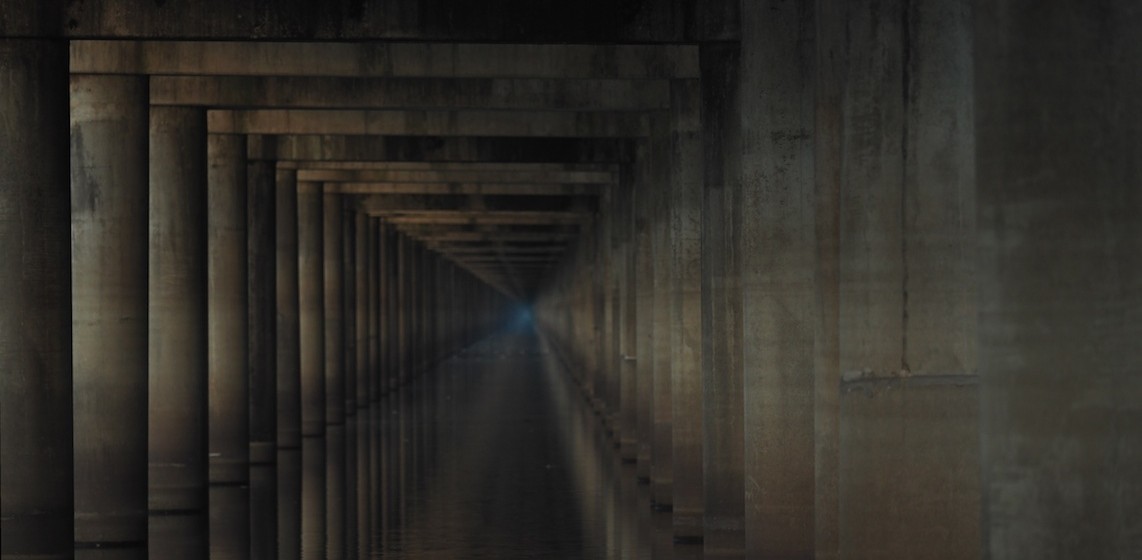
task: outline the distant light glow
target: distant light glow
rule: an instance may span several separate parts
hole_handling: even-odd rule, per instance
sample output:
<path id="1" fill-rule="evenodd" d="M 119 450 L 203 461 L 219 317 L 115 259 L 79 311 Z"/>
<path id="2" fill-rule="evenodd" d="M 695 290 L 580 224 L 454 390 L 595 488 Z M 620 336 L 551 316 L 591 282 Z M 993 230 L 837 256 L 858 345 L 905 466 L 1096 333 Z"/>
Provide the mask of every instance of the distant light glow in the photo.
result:
<path id="1" fill-rule="evenodd" d="M 530 328 L 533 324 L 533 314 L 530 306 L 524 305 L 520 305 L 514 310 L 511 322 L 512 326 L 516 328 Z"/>

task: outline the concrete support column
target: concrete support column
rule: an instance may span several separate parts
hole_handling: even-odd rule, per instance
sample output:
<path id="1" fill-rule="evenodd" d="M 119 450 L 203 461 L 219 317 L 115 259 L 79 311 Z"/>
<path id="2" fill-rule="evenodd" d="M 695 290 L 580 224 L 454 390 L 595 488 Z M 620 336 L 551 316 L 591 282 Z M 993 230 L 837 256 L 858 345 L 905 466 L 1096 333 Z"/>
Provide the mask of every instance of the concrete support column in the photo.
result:
<path id="1" fill-rule="evenodd" d="M 388 352 L 386 358 L 386 367 L 389 372 L 389 391 L 395 391 L 401 382 L 400 351 L 400 308 L 401 302 L 399 296 L 400 285 L 399 266 L 398 235 L 395 230 L 390 229 L 385 235 L 384 240 L 388 257 L 384 273 L 387 279 L 386 283 L 388 300 L 387 313 L 384 319 L 388 329 Z"/>
<path id="2" fill-rule="evenodd" d="M 295 170 L 279 169 L 276 173 L 276 219 L 277 259 L 276 263 L 277 325 L 277 443 L 279 448 L 295 449 L 300 447 L 302 418 L 301 401 L 299 299 L 299 284 L 298 189 Z"/>
<path id="3" fill-rule="evenodd" d="M 0 39 L 0 82 L 5 85 L 0 97 L 0 186 L 0 253 L 10 264 L 0 267 L 0 365 L 0 464 L 0 554 L 6 557 L 69 558 L 73 553 L 72 329 L 71 224 L 69 182 L 65 161 L 68 157 L 68 57 L 66 41 Z M 101 128 L 105 125 L 95 122 L 95 99 L 87 98 L 90 104 L 81 115 L 81 129 Z M 100 209 L 91 208 L 86 219 L 90 227 L 101 229 Z M 83 292 L 87 298 L 97 298 L 101 292 L 92 280 Z M 89 320 L 111 320 L 98 309 L 90 309 Z M 86 189 L 98 189 L 100 184 L 92 177 Z M 95 245 L 87 250 L 100 253 L 103 249 Z M 90 304 L 99 305 L 99 299 L 87 299 Z M 85 327 L 87 337 L 96 333 Z"/>
<path id="4" fill-rule="evenodd" d="M 345 423 L 345 344 L 344 335 L 345 323 L 343 311 L 345 298 L 343 280 L 345 265 L 345 257 L 343 249 L 342 196 L 335 194 L 323 194 L 324 264 L 324 326 L 325 362 L 324 366 L 326 399 L 325 410 L 325 423 L 331 425 L 339 425 Z"/>
<path id="5" fill-rule="evenodd" d="M 344 357 L 343 366 L 344 402 L 344 413 L 346 417 L 355 416 L 357 398 L 356 375 L 358 365 L 357 358 L 357 337 L 356 310 L 358 294 L 357 289 L 357 246 L 355 214 L 352 200 L 348 197 L 341 197 L 340 211 L 342 259 L 342 301 L 343 347 Z M 347 449 L 351 449 L 355 446 L 347 434 Z"/>
<path id="6" fill-rule="evenodd" d="M 1125 558 L 1139 555 L 1142 531 L 1142 343 L 1142 160 L 1138 156 L 1142 140 L 1142 75 L 1142 45 L 1136 40 L 1142 14 L 1135 2 L 1118 0 L 1089 5 L 1055 0 L 1035 3 L 1010 1 L 974 4 L 974 88 L 979 208 L 979 347 L 984 556 L 992 559 L 1039 558 Z"/>
<path id="7" fill-rule="evenodd" d="M 839 417 L 838 549 L 846 557 L 975 558 L 979 552 L 978 388 L 976 374 L 975 193 L 970 12 L 968 2 L 923 3 L 904 0 L 897 2 L 858 2 L 848 4 L 848 67 L 844 101 L 839 286 Z M 908 480 L 909 484 L 885 484 L 889 480 Z"/>
<path id="8" fill-rule="evenodd" d="M 687 542 L 701 542 L 702 536 L 704 491 L 702 438 L 703 434 L 703 394 L 701 361 L 702 329 L 701 287 L 702 271 L 703 148 L 700 81 L 696 80 L 675 80 L 671 86 L 671 138 L 669 216 L 671 244 L 671 303 L 674 315 L 670 330 L 672 356 L 671 385 L 673 465 L 673 519 L 675 540 Z"/>
<path id="9" fill-rule="evenodd" d="M 816 45 L 814 151 L 816 212 L 816 247 L 815 284 L 818 308 L 816 325 L 814 363 L 814 414 L 815 452 L 814 551 L 819 560 L 839 558 L 839 499 L 840 458 L 839 454 L 840 406 L 839 318 L 840 312 L 839 276 L 840 264 L 840 220 L 844 139 L 843 107 L 847 33 L 846 6 L 839 3 L 817 3 Z"/>
<path id="10" fill-rule="evenodd" d="M 651 230 L 651 254 L 653 263 L 653 319 L 654 323 L 652 352 L 654 381 L 652 405 L 653 425 L 651 467 L 651 502 L 660 509 L 672 509 L 673 468 L 672 383 L 672 346 L 671 334 L 676 317 L 672 297 L 673 268 L 669 208 L 669 196 L 661 196 L 660 189 L 669 189 L 670 125 L 668 115 L 656 115 L 651 118 L 651 158 L 653 190 L 650 226 Z"/>
<path id="11" fill-rule="evenodd" d="M 276 463 L 277 427 L 277 260 L 276 202 L 277 198 L 274 165 L 271 161 L 248 161 L 247 168 L 247 282 L 249 378 L 249 458 L 252 466 Z"/>
<path id="12" fill-rule="evenodd" d="M 813 555 L 814 489 L 814 337 L 816 316 L 814 278 L 815 245 L 813 151 L 813 116 L 814 13 L 812 3 L 761 2 L 743 4 L 741 59 L 742 238 L 741 256 L 745 443 L 745 544 L 747 557 L 805 558 Z"/>
<path id="13" fill-rule="evenodd" d="M 734 557 L 744 553 L 744 471 L 743 392 L 740 266 L 740 236 L 742 220 L 741 197 L 741 105 L 739 81 L 740 46 L 728 43 L 701 46 L 700 59 L 702 72 L 704 171 L 702 258 L 702 371 L 704 486 L 704 549 L 708 555 Z"/>
<path id="14" fill-rule="evenodd" d="M 595 303 L 596 361 L 596 376 L 595 393 L 596 405 L 605 430 L 613 436 L 615 427 L 614 420 L 614 397 L 612 390 L 614 345 L 612 320 L 614 307 L 612 288 L 614 257 L 611 244 L 611 225 L 614 214 L 613 187 L 603 193 L 600 203 L 600 208 L 595 220 L 594 251 L 594 265 L 591 270 L 592 283 Z"/>
<path id="15" fill-rule="evenodd" d="M 204 109 L 180 107 L 153 107 L 150 116 L 150 155 L 148 320 L 149 372 L 148 473 L 149 507 L 152 511 L 206 514 L 208 476 L 207 269 L 207 236 L 206 117 Z"/>
<path id="16" fill-rule="evenodd" d="M 301 432 L 303 437 L 324 436 L 326 420 L 325 353 L 325 321 L 324 244 L 323 203 L 324 197 L 320 183 L 310 182 L 299 182 L 297 186 L 298 199 L 298 257 L 299 350 L 301 385 Z"/>
<path id="17" fill-rule="evenodd" d="M 367 282 L 368 300 L 366 312 L 368 339 L 368 359 L 367 382 L 369 394 L 369 402 L 378 402 L 380 393 L 379 378 L 380 349 L 379 344 L 379 316 L 378 309 L 380 296 L 378 278 L 380 270 L 380 261 L 378 235 L 380 228 L 379 219 L 369 217 L 367 225 Z"/>
<path id="18" fill-rule="evenodd" d="M 634 195 L 634 263 L 636 280 L 635 293 L 637 324 L 636 362 L 637 394 L 637 424 L 638 444 L 636 473 L 640 481 L 650 481 L 651 455 L 654 431 L 653 415 L 654 365 L 654 300 L 653 287 L 655 282 L 651 228 L 654 188 L 651 176 L 650 143 L 642 140 L 638 146 L 635 190 Z"/>
<path id="19" fill-rule="evenodd" d="M 207 140 L 207 333 L 209 478 L 210 482 L 241 483 L 249 479 L 250 399 L 248 367 L 247 266 L 247 193 L 246 144 L 244 136 L 210 134 Z"/>
<path id="20" fill-rule="evenodd" d="M 107 545 L 125 548 L 146 555 L 147 523 L 147 408 L 148 92 L 146 77 L 73 75 L 71 79 L 72 288 L 75 448 L 75 540 L 80 547 Z"/>
<path id="21" fill-rule="evenodd" d="M 368 271 L 370 260 L 368 256 L 368 218 L 363 212 L 357 211 L 354 215 L 354 237 L 356 245 L 356 256 L 355 277 L 356 285 L 355 322 L 357 346 L 356 351 L 356 406 L 358 410 L 367 408 L 369 403 L 369 386 L 368 382 L 369 360 L 368 325 L 368 304 L 369 298 Z"/>
<path id="22" fill-rule="evenodd" d="M 389 317 L 391 303 L 389 295 L 389 276 L 388 272 L 391 258 L 387 241 L 389 227 L 383 223 L 379 223 L 376 242 L 378 258 L 377 284 L 378 296 L 377 307 L 378 357 L 377 374 L 378 392 L 382 395 L 389 394 L 391 371 L 388 365 L 392 348 L 390 337 Z"/>
<path id="23" fill-rule="evenodd" d="M 412 304 L 411 289 L 414 279 L 411 269 L 412 258 L 410 242 L 407 236 L 401 235 L 399 241 L 400 306 L 398 306 L 400 317 L 400 348 L 401 378 L 402 384 L 412 377 L 412 353 L 410 347 L 412 340 Z"/>
<path id="24" fill-rule="evenodd" d="M 620 414 L 620 434 L 619 443 L 622 462 L 636 462 L 638 453 L 638 384 L 636 364 L 638 359 L 637 336 L 635 256 L 636 245 L 633 210 L 636 182 L 633 166 L 627 165 L 623 171 L 621 186 L 617 197 L 619 215 L 615 235 L 619 256 L 617 285 L 619 346 L 616 359 L 618 365 Z"/>

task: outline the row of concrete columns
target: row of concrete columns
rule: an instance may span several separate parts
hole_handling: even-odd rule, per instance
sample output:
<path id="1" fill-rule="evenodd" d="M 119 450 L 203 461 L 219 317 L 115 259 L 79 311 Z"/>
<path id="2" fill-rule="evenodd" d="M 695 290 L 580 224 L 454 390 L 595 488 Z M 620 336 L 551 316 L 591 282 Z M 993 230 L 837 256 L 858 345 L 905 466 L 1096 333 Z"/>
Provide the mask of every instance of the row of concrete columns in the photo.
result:
<path id="1" fill-rule="evenodd" d="M 70 75 L 63 42 L 0 40 L 0 65 L 5 76 L 2 187 L 3 301 L 3 499 L 3 555 L 70 557 L 74 548 L 132 550 L 145 554 L 154 516 L 195 518 L 204 533 L 210 483 L 245 484 L 252 464 L 273 463 L 277 450 L 299 447 L 303 438 L 324 436 L 327 426 L 336 426 L 492 327 L 506 298 L 378 218 L 367 216 L 349 195 L 326 194 L 321 183 L 296 182 L 296 171 L 277 169 L 273 161 L 248 159 L 245 136 L 208 134 L 203 108 L 149 107 L 147 77 Z"/>
<path id="2" fill-rule="evenodd" d="M 1141 362 L 1136 309 L 1142 293 L 1142 207 L 1136 166 L 1123 163 L 1137 152 L 1137 128 L 1113 123 L 1141 112 L 1133 69 L 1142 53 L 1093 21 L 1138 22 L 1139 12 L 1115 2 L 1101 15 L 1059 2 L 1032 9 L 1019 3 L 870 2 L 844 3 L 745 2 L 741 5 L 742 43 L 703 44 L 701 92 L 676 81 L 669 114 L 658 116 L 625 185 L 612 194 L 538 304 L 543 329 L 561 351 L 622 453 L 649 485 L 654 506 L 672 510 L 676 542 L 703 542 L 706 552 L 760 558 L 944 558 L 1007 557 L 1130 556 L 1142 526 L 1126 512 L 1139 504 L 1141 431 L 1122 423 L 1137 421 L 1138 375 L 1127 370 Z M 1117 89 L 1088 89 L 1083 80 Z"/>

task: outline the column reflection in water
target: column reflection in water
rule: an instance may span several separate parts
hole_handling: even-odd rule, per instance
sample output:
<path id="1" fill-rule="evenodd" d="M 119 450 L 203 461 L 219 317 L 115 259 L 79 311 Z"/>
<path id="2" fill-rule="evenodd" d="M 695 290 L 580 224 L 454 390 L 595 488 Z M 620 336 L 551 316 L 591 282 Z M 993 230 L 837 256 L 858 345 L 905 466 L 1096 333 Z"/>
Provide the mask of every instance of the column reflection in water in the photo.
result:
<path id="1" fill-rule="evenodd" d="M 277 516 L 278 556 L 279 560 L 299 560 L 301 555 L 301 536 L 302 522 L 301 518 L 302 450 L 294 448 L 279 449 L 277 455 Z"/>
<path id="2" fill-rule="evenodd" d="M 276 466 L 271 463 L 252 463 L 250 469 L 250 488 L 249 492 L 250 506 L 250 560 L 275 560 L 278 556 L 278 532 L 277 528 L 278 508 L 278 494 Z"/>
<path id="3" fill-rule="evenodd" d="M 210 560 L 245 560 L 251 556 L 251 487 L 243 484 L 212 484 L 209 491 L 209 508 L 210 512 L 209 531 Z"/>
<path id="4" fill-rule="evenodd" d="M 355 505 L 357 513 L 357 523 L 355 533 L 359 559 L 370 558 L 373 550 L 371 545 L 372 533 L 370 502 L 371 494 L 369 476 L 369 459 L 374 427 L 373 408 L 369 407 L 359 408 L 356 416 L 357 422 L 356 455 L 356 479 Z"/>
<path id="5" fill-rule="evenodd" d="M 321 437 L 304 437 L 302 443 L 301 515 L 301 559 L 306 560 L 321 560 L 326 555 L 326 478 L 325 439 Z"/>
<path id="6" fill-rule="evenodd" d="M 148 523 L 148 554 L 149 558 L 180 559 L 203 559 L 208 557 L 208 521 L 203 510 L 166 510 L 161 512 L 149 514 Z"/>
<path id="7" fill-rule="evenodd" d="M 354 409 L 354 414 L 346 418 L 344 442 L 345 441 L 344 471 L 345 481 L 345 494 L 342 506 L 344 514 L 345 559 L 359 559 L 364 557 L 358 541 L 358 505 L 357 498 L 359 490 L 358 478 L 358 416 Z"/>
<path id="8" fill-rule="evenodd" d="M 345 523 L 346 483 L 345 461 L 346 455 L 346 425 L 328 425 L 326 431 L 326 452 L 325 456 L 326 486 L 326 560 L 343 560 L 346 556 L 346 527 Z"/>

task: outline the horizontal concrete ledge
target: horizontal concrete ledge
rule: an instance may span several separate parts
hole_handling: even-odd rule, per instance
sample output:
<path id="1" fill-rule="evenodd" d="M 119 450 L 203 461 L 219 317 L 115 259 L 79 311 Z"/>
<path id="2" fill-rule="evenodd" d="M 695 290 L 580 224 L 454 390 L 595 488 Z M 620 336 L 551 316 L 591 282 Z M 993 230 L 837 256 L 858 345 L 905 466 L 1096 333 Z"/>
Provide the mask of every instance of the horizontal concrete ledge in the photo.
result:
<path id="1" fill-rule="evenodd" d="M 323 134 L 368 135 L 383 134 L 457 136 L 545 136 L 570 137 L 649 137 L 648 117 L 644 114 L 631 112 L 513 111 L 406 111 L 274 109 L 258 110 L 208 110 L 208 129 L 211 133 L 230 134 Z"/>
<path id="2" fill-rule="evenodd" d="M 559 170 L 531 171 L 457 170 L 453 169 L 435 170 L 368 170 L 304 169 L 298 171 L 298 181 L 323 182 L 430 183 L 458 183 L 525 184 L 547 183 L 556 184 L 598 184 L 609 185 L 617 182 L 616 174 L 611 172 L 591 171 L 563 171 Z"/>
<path id="3" fill-rule="evenodd" d="M 384 217 L 388 223 L 396 225 L 417 224 L 460 225 L 501 224 L 536 225 L 548 225 L 585 224 L 589 218 L 587 214 L 572 212 L 490 211 L 482 212 L 456 211 L 374 211 L 366 208 L 366 213 L 371 217 Z"/>
<path id="4" fill-rule="evenodd" d="M 346 182 L 342 183 L 324 183 L 324 192 L 330 194 L 349 194 L 362 195 L 387 194 L 458 195 L 529 196 L 601 196 L 606 186 L 599 184 L 587 184 L 537 183 L 533 184 L 517 183 L 390 183 L 368 182 Z"/>
<path id="5" fill-rule="evenodd" d="M 573 111 L 640 111 L 669 109 L 671 104 L 669 81 L 639 82 L 620 80 L 596 80 L 564 81 L 551 79 L 487 78 L 452 80 L 416 78 L 249 77 L 241 76 L 211 77 L 185 76 L 155 76 L 150 81 L 150 101 L 152 105 L 196 106 L 232 109 L 266 108 L 368 110 L 391 109 L 434 110 Z"/>
<path id="6" fill-rule="evenodd" d="M 487 137 L 360 136 L 314 135 L 285 135 L 275 136 L 249 135 L 247 154 L 248 160 L 352 162 L 368 160 L 380 162 L 480 163 L 487 164 L 574 163 L 619 164 L 632 162 L 636 155 L 635 141 L 616 139 Z"/>
<path id="7" fill-rule="evenodd" d="M 584 45 L 366 42 L 357 43 L 293 42 L 75 40 L 70 42 L 70 67 L 72 73 L 113 74 L 191 75 L 425 77 L 455 78 L 536 77 L 579 79 L 610 78 L 643 79 L 696 78 L 700 76 L 698 47 L 681 45 Z"/>
<path id="8" fill-rule="evenodd" d="M 299 171 L 320 170 L 368 170 L 391 171 L 461 171 L 466 173 L 493 172 L 541 173 L 562 171 L 571 172 L 599 172 L 616 173 L 620 172 L 620 164 L 593 164 L 526 162 L 511 163 L 503 162 L 431 162 L 409 161 L 280 161 L 275 163 L 278 169 L 294 169 Z M 251 138 L 262 138 L 256 135 Z"/>
<path id="9" fill-rule="evenodd" d="M 842 372 L 840 386 L 842 394 L 857 391 L 867 392 L 873 390 L 889 389 L 901 387 L 964 386 L 973 386 L 979 384 L 979 374 L 916 374 L 904 375 L 897 373 L 878 374 L 874 372 L 863 370 Z"/>

